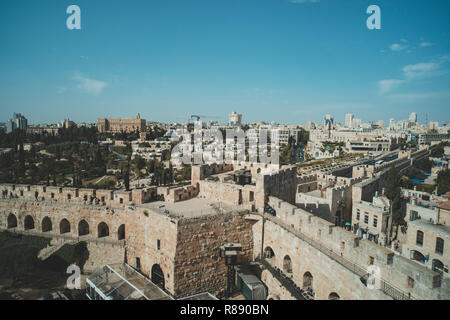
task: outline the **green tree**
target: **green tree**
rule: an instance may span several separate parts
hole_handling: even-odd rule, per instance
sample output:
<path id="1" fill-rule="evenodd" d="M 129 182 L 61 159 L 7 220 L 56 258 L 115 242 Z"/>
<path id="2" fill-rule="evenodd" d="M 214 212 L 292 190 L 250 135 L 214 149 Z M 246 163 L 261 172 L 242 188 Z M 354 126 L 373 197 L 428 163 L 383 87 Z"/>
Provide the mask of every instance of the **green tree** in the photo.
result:
<path id="1" fill-rule="evenodd" d="M 129 164 L 127 164 L 124 175 L 124 182 L 126 191 L 129 191 L 130 189 L 130 173 Z"/>
<path id="2" fill-rule="evenodd" d="M 441 170 L 438 174 L 436 182 L 437 186 L 437 191 L 438 195 L 441 195 L 446 193 L 450 191 L 450 169 L 445 169 L 447 170 Z"/>

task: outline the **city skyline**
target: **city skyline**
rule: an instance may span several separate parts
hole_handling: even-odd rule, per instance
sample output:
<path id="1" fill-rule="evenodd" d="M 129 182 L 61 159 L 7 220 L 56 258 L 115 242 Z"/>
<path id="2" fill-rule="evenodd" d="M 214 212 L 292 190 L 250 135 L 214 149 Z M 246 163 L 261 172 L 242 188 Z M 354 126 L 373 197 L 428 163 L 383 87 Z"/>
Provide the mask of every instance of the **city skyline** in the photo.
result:
<path id="1" fill-rule="evenodd" d="M 247 2 L 190 1 L 181 3 L 149 2 L 136 2 L 131 11 L 125 2 L 81 1 L 75 3 L 81 7 L 82 30 L 68 30 L 65 24 L 68 1 L 62 1 L 56 5 L 47 0 L 36 3 L 0 1 L 1 27 L 5 47 L 1 54 L 0 97 L 0 122 L 6 122 L 14 112 L 23 113 L 32 124 L 60 122 L 64 117 L 79 122 L 93 122 L 102 117 L 132 117 L 137 113 L 149 121 L 183 122 L 190 113 L 226 118 L 231 111 L 244 114 L 244 122 L 274 121 L 279 123 L 296 124 L 312 121 L 322 123 L 324 114 L 331 114 L 338 122 L 345 123 L 345 114 L 352 113 L 364 122 L 383 120 L 387 126 L 390 118 L 408 119 L 410 112 L 416 112 L 420 123 L 425 123 L 426 113 L 429 121 L 444 123 L 450 118 L 448 105 L 450 77 L 448 71 L 450 62 L 449 23 L 446 18 L 450 3 L 436 0 L 431 7 L 423 1 L 397 1 L 380 4 L 382 15 L 382 30 L 367 30 L 365 22 L 368 16 L 365 12 L 371 1 L 336 1 L 304 2 L 288 1 Z"/>

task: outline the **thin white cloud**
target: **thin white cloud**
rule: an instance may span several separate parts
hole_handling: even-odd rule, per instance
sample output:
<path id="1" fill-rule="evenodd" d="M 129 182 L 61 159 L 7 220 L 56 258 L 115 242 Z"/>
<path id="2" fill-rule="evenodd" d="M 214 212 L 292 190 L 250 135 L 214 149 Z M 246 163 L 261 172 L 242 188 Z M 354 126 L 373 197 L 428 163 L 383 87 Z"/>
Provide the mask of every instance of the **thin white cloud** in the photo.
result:
<path id="1" fill-rule="evenodd" d="M 434 77 L 442 75 L 448 73 L 448 70 L 444 70 L 442 67 L 446 62 L 450 61 L 450 55 L 443 55 L 438 58 L 440 59 L 430 62 L 423 62 L 415 64 L 407 65 L 402 68 L 403 76 L 401 79 L 389 79 L 378 81 L 379 94 L 385 94 L 389 93 L 403 84 L 407 82 L 412 82 L 419 79 Z M 410 97 L 412 98 L 416 97 L 418 99 L 425 96 L 422 94 L 411 93 L 407 94 L 403 94 L 391 95 L 391 97 L 401 98 L 405 99 Z"/>
<path id="2" fill-rule="evenodd" d="M 391 50 L 397 52 L 401 51 L 407 48 L 407 46 L 405 45 L 403 45 L 395 43 L 390 46 L 390 48 Z"/>
<path id="3" fill-rule="evenodd" d="M 440 63 L 429 62 L 427 63 L 419 63 L 411 65 L 408 65 L 403 68 L 403 72 L 406 79 L 410 79 L 423 78 L 438 75 L 440 67 Z"/>
<path id="4" fill-rule="evenodd" d="M 378 82 L 379 91 L 381 94 L 385 94 L 390 92 L 404 83 L 404 80 L 396 79 L 385 79 L 387 80 L 382 80 Z"/>
<path id="5" fill-rule="evenodd" d="M 421 47 L 429 47 L 433 45 L 433 43 L 427 42 L 423 41 L 425 42 L 422 42 L 418 45 Z"/>
<path id="6" fill-rule="evenodd" d="M 98 95 L 102 93 L 103 89 L 108 85 L 107 83 L 99 80 L 92 79 L 85 77 L 81 74 L 77 74 L 72 78 L 78 82 L 77 87 L 78 88 L 90 94 Z"/>
<path id="7" fill-rule="evenodd" d="M 437 99 L 441 99 L 450 97 L 450 91 L 445 91 L 441 92 L 428 92 L 416 93 L 418 92 L 411 93 L 407 93 L 393 94 L 388 97 L 395 102 L 400 103 L 400 102 L 405 103 L 413 103 L 425 100 Z"/>

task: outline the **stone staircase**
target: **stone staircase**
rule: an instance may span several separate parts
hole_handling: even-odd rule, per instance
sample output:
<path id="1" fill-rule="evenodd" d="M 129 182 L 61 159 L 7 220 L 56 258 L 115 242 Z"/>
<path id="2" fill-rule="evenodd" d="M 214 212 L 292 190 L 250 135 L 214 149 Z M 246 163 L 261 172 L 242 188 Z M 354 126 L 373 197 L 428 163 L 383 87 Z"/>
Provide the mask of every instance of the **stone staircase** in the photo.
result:
<path id="1" fill-rule="evenodd" d="M 42 249 L 38 254 L 38 256 L 37 256 L 39 260 L 44 261 L 47 259 L 61 248 L 66 244 L 72 244 L 76 242 L 74 240 L 60 239 L 55 239 L 55 238 L 51 240 L 49 245 L 47 245 L 47 247 Z"/>

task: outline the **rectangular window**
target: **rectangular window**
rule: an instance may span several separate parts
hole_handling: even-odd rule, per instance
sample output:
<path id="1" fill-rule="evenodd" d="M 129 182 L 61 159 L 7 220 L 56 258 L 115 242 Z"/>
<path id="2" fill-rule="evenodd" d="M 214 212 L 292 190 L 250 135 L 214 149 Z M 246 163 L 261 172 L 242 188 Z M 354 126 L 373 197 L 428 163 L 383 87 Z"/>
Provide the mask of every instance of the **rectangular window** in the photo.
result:
<path id="1" fill-rule="evenodd" d="M 364 219 L 364 223 L 367 224 L 369 223 L 369 217 L 368 213 L 365 213 Z"/>
<path id="2" fill-rule="evenodd" d="M 140 259 L 138 256 L 136 259 L 136 269 L 139 270 L 141 269 L 141 264 Z"/>
<path id="3" fill-rule="evenodd" d="M 422 231 L 417 231 L 416 241 L 416 245 L 421 246 L 423 246 L 423 241 L 424 235 Z"/>
<path id="4" fill-rule="evenodd" d="M 418 219 L 418 212 L 413 210 L 411 210 L 410 213 L 410 220 L 413 221 L 417 219 Z"/>
<path id="5" fill-rule="evenodd" d="M 369 265 L 373 265 L 374 263 L 374 257 L 370 256 L 369 257 Z"/>
<path id="6" fill-rule="evenodd" d="M 436 241 L 436 246 L 435 253 L 441 255 L 443 255 L 444 247 L 444 240 L 441 238 L 437 238 Z"/>
<path id="7" fill-rule="evenodd" d="M 393 264 L 393 261 L 394 255 L 395 254 L 391 253 L 387 255 L 387 264 L 389 265 Z"/>
<path id="8" fill-rule="evenodd" d="M 160 250 L 161 244 L 161 242 L 158 238 L 157 243 L 157 250 Z"/>
<path id="9" fill-rule="evenodd" d="M 360 211 L 361 210 L 357 209 L 357 213 L 356 220 L 359 221 L 360 219 Z"/>
<path id="10" fill-rule="evenodd" d="M 376 216 L 374 216 L 373 221 L 373 227 L 377 227 L 378 223 L 378 217 Z"/>

